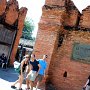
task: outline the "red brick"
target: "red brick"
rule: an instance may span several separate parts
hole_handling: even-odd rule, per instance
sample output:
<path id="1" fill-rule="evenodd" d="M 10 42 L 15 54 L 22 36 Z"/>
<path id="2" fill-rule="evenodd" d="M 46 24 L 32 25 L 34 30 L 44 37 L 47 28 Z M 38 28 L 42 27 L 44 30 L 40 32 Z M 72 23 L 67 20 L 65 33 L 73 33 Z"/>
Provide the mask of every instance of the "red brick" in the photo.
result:
<path id="1" fill-rule="evenodd" d="M 9 3 L 7 5 L 8 10 L 7 8 L 6 11 L 6 16 L 5 14 L 6 18 L 5 16 L 5 22 L 9 24 L 10 25 L 14 24 L 15 22 L 18 18 L 18 3 L 14 1 L 15 3 L 9 1 Z"/>
<path id="2" fill-rule="evenodd" d="M 1 15 L 5 12 L 6 6 L 6 1 L 8 0 L 0 0 L 0 15 Z"/>
<path id="3" fill-rule="evenodd" d="M 72 2 L 69 0 L 67 4 L 64 3 L 66 3 L 65 1 L 67 0 L 46 0 L 46 4 L 48 8 L 43 7 L 43 13 L 41 19 L 39 23 L 39 28 L 37 36 L 36 41 L 34 48 L 34 53 L 35 53 L 37 58 L 42 58 L 40 57 L 44 54 L 46 54 L 49 56 L 47 60 L 48 64 L 48 73 L 49 75 L 48 80 L 50 80 L 56 88 L 56 90 L 81 90 L 86 81 L 88 76 L 90 72 L 89 67 L 90 69 L 90 65 L 86 63 L 81 62 L 79 61 L 77 62 L 71 59 L 72 53 L 73 44 L 76 42 L 90 44 L 90 34 L 87 30 L 87 32 L 80 30 L 75 30 L 75 28 L 71 28 L 71 29 L 64 30 L 64 26 L 73 27 L 77 27 L 77 29 L 80 25 L 80 27 L 89 28 L 89 22 L 90 20 L 86 18 L 88 17 L 89 19 L 89 12 L 88 7 L 86 11 L 83 11 L 83 16 L 82 14 L 81 19 L 80 17 L 80 13 L 79 12 Z M 59 34 L 65 34 L 65 36 L 61 47 L 58 47 L 58 44 Z M 66 70 L 67 72 L 67 77 L 66 80 L 63 76 L 63 75 Z M 54 5 L 64 6 L 64 8 L 60 7 L 54 7 Z M 79 21 L 79 17 L 80 19 Z"/>
<path id="4" fill-rule="evenodd" d="M 14 43 L 14 44 L 11 55 L 10 59 L 10 63 L 12 66 L 15 59 L 15 57 L 19 43 L 19 41 L 22 35 L 23 25 L 24 27 L 24 21 L 26 16 L 27 10 L 27 8 L 23 7 L 22 8 L 21 7 L 19 11 L 18 24 L 18 29 L 16 39 Z"/>
<path id="5" fill-rule="evenodd" d="M 89 23 L 90 19 L 90 7 L 87 7 L 87 8 L 83 10 L 82 15 L 80 19 L 80 24 L 79 22 L 80 26 L 80 27 L 89 28 L 90 28 L 90 21 Z"/>
<path id="6" fill-rule="evenodd" d="M 46 0 L 46 3 L 44 4 L 49 5 L 54 5 L 65 6 L 67 0 Z"/>

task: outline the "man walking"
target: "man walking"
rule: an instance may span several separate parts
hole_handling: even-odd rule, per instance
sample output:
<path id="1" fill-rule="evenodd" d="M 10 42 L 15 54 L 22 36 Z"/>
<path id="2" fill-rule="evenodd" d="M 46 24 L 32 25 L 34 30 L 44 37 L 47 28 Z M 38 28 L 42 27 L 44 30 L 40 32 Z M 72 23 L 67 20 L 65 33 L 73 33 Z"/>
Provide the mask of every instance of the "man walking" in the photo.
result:
<path id="1" fill-rule="evenodd" d="M 45 76 L 45 71 L 47 67 L 47 62 L 46 61 L 47 55 L 43 55 L 43 59 L 38 59 L 40 65 L 40 69 L 38 75 L 36 79 L 37 81 L 36 90 L 37 90 L 40 84 L 40 83 Z"/>

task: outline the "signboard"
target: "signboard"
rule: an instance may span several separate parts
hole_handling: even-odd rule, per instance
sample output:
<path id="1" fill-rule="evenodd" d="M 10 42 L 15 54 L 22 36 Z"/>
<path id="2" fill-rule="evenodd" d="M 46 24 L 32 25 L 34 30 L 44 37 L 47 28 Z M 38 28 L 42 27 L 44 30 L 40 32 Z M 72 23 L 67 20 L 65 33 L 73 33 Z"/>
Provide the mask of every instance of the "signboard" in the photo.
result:
<path id="1" fill-rule="evenodd" d="M 74 43 L 73 49 L 72 58 L 73 59 L 79 61 L 77 60 L 82 60 L 88 62 L 90 62 L 90 44 L 84 44 L 78 43 Z"/>

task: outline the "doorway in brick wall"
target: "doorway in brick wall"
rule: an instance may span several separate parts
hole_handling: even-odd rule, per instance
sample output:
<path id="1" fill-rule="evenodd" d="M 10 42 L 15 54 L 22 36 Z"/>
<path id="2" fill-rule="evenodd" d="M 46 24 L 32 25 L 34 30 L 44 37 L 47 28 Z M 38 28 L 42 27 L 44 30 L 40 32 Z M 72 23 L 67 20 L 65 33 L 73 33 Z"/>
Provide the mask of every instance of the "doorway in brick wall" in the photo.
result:
<path id="1" fill-rule="evenodd" d="M 9 60 L 11 53 L 14 41 L 16 33 L 16 30 L 14 30 L 10 28 L 5 27 L 3 24 L 0 24 L 0 55 L 2 55 L 4 53 L 7 58 L 7 60 Z"/>

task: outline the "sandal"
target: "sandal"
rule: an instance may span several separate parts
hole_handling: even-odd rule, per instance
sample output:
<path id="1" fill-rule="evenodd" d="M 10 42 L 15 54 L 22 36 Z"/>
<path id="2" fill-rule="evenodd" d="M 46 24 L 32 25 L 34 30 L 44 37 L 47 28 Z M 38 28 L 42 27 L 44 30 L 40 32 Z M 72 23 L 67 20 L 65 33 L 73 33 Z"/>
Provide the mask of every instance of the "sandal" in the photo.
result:
<path id="1" fill-rule="evenodd" d="M 11 88 L 15 89 L 17 88 L 13 85 L 12 84 Z"/>

